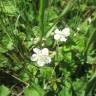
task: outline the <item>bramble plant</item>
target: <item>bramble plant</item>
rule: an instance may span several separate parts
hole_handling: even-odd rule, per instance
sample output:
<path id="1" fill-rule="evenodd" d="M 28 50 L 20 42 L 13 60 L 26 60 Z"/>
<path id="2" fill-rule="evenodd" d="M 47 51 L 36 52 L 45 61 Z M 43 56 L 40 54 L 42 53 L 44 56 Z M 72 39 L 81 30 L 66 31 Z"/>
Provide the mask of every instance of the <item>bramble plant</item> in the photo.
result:
<path id="1" fill-rule="evenodd" d="M 0 96 L 96 96 L 96 25 L 96 0 L 0 0 Z"/>

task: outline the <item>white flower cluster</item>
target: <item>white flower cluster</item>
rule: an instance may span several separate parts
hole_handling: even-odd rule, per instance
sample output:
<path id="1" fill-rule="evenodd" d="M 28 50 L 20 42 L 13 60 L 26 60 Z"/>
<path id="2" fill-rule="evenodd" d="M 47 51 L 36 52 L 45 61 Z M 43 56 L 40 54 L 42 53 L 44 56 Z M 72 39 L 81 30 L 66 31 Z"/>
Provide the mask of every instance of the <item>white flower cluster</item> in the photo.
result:
<path id="1" fill-rule="evenodd" d="M 45 64 L 49 64 L 51 61 L 51 57 L 49 55 L 49 50 L 46 48 L 41 49 L 37 48 L 33 48 L 33 52 L 34 52 L 31 57 L 32 62 L 33 61 L 36 61 L 37 65 L 41 67 L 45 65 Z M 64 28 L 62 31 L 58 29 L 55 30 L 54 38 L 57 42 L 58 41 L 66 42 L 67 38 L 70 34 L 70 29 L 68 28 Z"/>
<path id="2" fill-rule="evenodd" d="M 37 48 L 35 48 L 33 49 L 34 53 L 31 57 L 32 62 L 33 61 L 36 61 L 38 66 L 45 66 L 43 65 L 47 64 L 51 62 L 51 57 L 49 55 L 49 50 L 46 48 L 41 49 Z"/>
<path id="3" fill-rule="evenodd" d="M 69 28 L 65 28 L 62 30 L 56 29 L 55 31 L 54 38 L 55 40 L 63 42 L 66 42 L 67 38 L 70 34 L 70 29 Z"/>

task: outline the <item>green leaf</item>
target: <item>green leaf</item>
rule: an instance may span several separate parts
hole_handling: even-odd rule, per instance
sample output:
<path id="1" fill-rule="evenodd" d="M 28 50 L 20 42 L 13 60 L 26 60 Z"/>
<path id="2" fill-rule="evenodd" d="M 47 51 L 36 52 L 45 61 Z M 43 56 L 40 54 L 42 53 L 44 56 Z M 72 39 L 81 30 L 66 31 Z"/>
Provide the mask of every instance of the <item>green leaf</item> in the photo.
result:
<path id="1" fill-rule="evenodd" d="M 53 70 L 53 68 L 45 67 L 43 68 L 41 68 L 40 71 L 41 74 L 44 78 L 49 79 L 51 77 Z"/>
<path id="2" fill-rule="evenodd" d="M 22 71 L 20 78 L 24 81 L 28 81 L 29 79 L 29 75 L 27 73 L 23 72 Z"/>
<path id="3" fill-rule="evenodd" d="M 38 92 L 33 88 L 25 88 L 24 91 L 24 96 L 40 96 Z"/>
<path id="4" fill-rule="evenodd" d="M 4 55 L 0 53 L 0 67 L 3 67 L 8 66 L 8 60 Z"/>
<path id="5" fill-rule="evenodd" d="M 47 17 L 49 21 L 53 20 L 59 16 L 57 14 L 54 7 L 49 8 L 51 7 L 49 7 L 46 11 L 46 16 L 47 14 L 46 18 Z"/>
<path id="6" fill-rule="evenodd" d="M 70 89 L 66 87 L 63 87 L 65 88 L 61 90 L 59 94 L 59 96 L 72 96 L 72 93 L 69 91 Z"/>
<path id="7" fill-rule="evenodd" d="M 2 10 L 0 10 L 1 11 L 4 11 L 2 12 L 7 13 L 11 15 L 16 15 L 17 9 L 15 5 L 12 1 L 5 1 L 1 2 L 1 4 Z"/>
<path id="8" fill-rule="evenodd" d="M 14 49 L 13 48 L 13 42 L 6 36 L 4 36 L 2 40 L 2 46 L 6 49 L 8 50 L 5 50 L 6 51 Z M 1 50 L 3 51 L 5 51 L 3 50 Z"/>
<path id="9" fill-rule="evenodd" d="M 38 85 L 35 84 L 31 87 L 25 88 L 24 91 L 24 96 L 44 96 L 44 92 L 42 88 Z"/>
<path id="10" fill-rule="evenodd" d="M 10 90 L 6 87 L 3 85 L 1 86 L 0 87 L 0 96 L 9 96 L 10 92 Z"/>
<path id="11" fill-rule="evenodd" d="M 70 83 L 67 81 L 65 81 L 65 85 L 61 91 L 60 90 L 59 96 L 72 96 L 72 92 Z"/>

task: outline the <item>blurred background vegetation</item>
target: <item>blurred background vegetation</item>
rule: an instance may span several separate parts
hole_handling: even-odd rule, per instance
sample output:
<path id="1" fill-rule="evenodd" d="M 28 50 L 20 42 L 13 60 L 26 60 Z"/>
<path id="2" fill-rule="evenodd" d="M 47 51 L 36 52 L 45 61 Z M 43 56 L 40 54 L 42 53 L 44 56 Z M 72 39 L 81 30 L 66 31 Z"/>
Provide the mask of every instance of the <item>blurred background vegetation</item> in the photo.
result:
<path id="1" fill-rule="evenodd" d="M 0 0 L 0 96 L 96 96 L 96 0 Z M 52 58 L 52 64 L 40 68 L 30 61 L 30 55 L 31 57 L 33 51 L 31 50 L 35 47 L 46 47 L 50 49 L 52 51 L 57 50 L 58 52 L 58 57 L 57 55 Z M 54 39 L 51 35 L 51 34 L 54 30 L 54 28 L 59 27 L 57 28 L 61 29 L 67 26 L 71 28 L 71 35 L 66 43 L 60 43 L 58 49 L 54 45 Z M 77 30 L 78 27 L 81 30 Z M 89 21 L 91 18 L 91 22 Z"/>

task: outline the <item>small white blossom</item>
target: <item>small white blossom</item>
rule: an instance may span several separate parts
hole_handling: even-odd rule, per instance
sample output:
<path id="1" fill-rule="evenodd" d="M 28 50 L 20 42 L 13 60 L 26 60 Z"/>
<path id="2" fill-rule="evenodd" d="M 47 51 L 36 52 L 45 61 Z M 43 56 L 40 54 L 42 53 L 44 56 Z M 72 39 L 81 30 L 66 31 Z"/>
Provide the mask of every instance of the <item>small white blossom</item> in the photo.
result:
<path id="1" fill-rule="evenodd" d="M 61 36 L 61 32 L 58 28 L 57 30 L 56 28 L 54 38 L 56 40 L 60 40 Z"/>
<path id="2" fill-rule="evenodd" d="M 80 29 L 81 28 L 77 27 L 77 31 L 80 31 Z"/>
<path id="3" fill-rule="evenodd" d="M 90 24 L 92 21 L 91 17 L 88 18 L 88 23 Z"/>
<path id="4" fill-rule="evenodd" d="M 62 30 L 62 34 L 66 37 L 68 37 L 70 34 L 70 29 L 69 28 L 65 28 Z"/>
<path id="5" fill-rule="evenodd" d="M 41 49 L 37 48 L 34 48 L 33 51 L 35 53 L 31 56 L 31 60 L 34 61 L 36 61 L 38 66 L 45 66 L 43 65 L 47 64 L 51 62 L 51 58 L 49 56 L 49 50 L 46 48 Z"/>
<path id="6" fill-rule="evenodd" d="M 70 29 L 68 28 L 64 28 L 62 31 L 58 29 L 55 30 L 54 39 L 62 42 L 66 42 L 67 38 L 70 34 Z"/>

